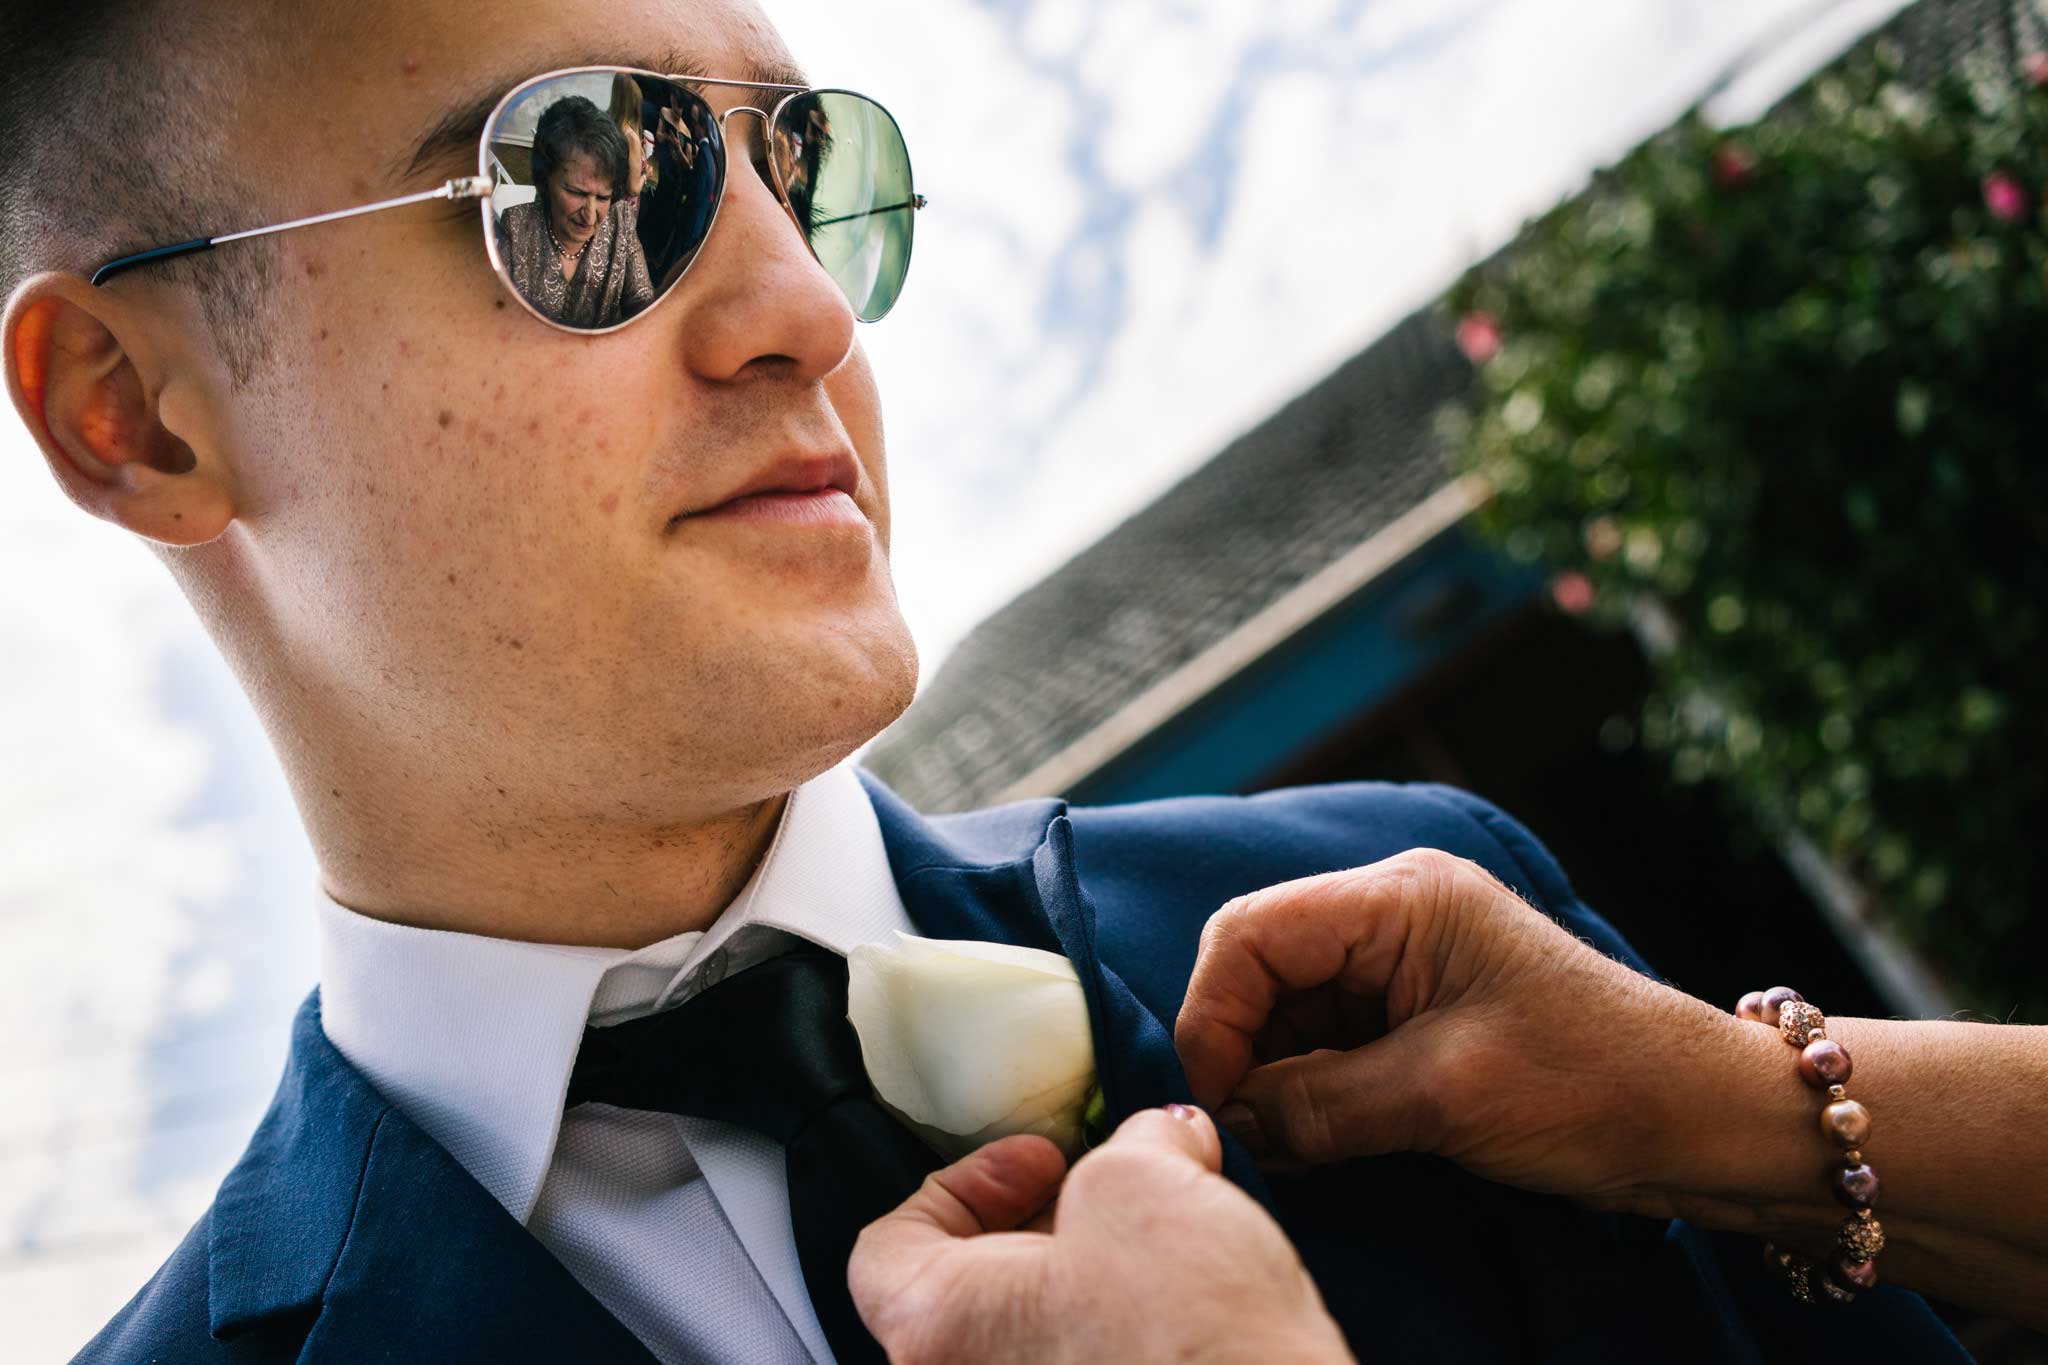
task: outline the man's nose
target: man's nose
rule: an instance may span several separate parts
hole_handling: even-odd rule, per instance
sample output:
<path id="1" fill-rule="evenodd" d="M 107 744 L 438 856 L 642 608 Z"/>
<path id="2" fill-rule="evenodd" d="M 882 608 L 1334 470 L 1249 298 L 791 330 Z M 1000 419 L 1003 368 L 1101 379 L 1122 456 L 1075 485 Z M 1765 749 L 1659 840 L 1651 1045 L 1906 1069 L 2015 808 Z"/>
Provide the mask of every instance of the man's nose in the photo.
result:
<path id="1" fill-rule="evenodd" d="M 818 380 L 838 367 L 852 349 L 856 319 L 843 293 L 810 252 L 796 224 L 764 177 L 769 172 L 752 164 L 741 136 L 751 115 L 728 120 L 731 134 L 725 191 L 710 235 L 677 293 L 685 356 L 693 371 L 708 379 L 724 381 L 746 377 L 750 372 L 779 372 L 804 381 Z"/>

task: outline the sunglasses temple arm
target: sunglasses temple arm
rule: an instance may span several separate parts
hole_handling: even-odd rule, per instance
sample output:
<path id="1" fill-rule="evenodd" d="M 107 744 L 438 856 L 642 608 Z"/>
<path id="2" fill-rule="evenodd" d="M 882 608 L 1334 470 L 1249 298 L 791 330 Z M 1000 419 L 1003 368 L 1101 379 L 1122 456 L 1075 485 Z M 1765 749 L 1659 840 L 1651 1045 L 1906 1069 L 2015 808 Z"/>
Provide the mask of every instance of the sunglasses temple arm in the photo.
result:
<path id="1" fill-rule="evenodd" d="M 160 247 L 116 259 L 100 266 L 90 278 L 90 285 L 97 287 L 116 275 L 157 261 L 212 249 L 216 239 L 203 237 L 184 242 Z"/>
<path id="2" fill-rule="evenodd" d="M 924 195 L 918 194 L 908 200 L 894 204 L 865 210 L 859 213 L 842 215 L 817 221 L 812 225 L 819 228 L 888 212 L 909 209 L 922 209 L 928 206 L 928 201 Z"/>
<path id="3" fill-rule="evenodd" d="M 211 237 L 202 237 L 116 259 L 99 267 L 90 279 L 96 287 L 119 273 L 160 260 L 205 251 L 219 244 L 367 214 L 433 200 L 483 199 L 492 193 L 492 180 L 484 175 L 454 178 L 433 189 L 374 203 Z"/>

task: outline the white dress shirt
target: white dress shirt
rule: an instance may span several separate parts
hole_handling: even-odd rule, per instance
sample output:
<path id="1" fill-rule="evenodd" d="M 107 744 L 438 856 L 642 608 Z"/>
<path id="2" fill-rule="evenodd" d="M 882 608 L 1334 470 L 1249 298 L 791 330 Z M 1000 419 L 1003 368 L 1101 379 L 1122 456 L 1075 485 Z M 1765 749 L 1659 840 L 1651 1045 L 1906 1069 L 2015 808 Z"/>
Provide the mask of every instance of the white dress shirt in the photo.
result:
<path id="1" fill-rule="evenodd" d="M 831 1362 L 833 1357 L 809 1302 L 789 1224 L 783 1149 L 770 1138 L 722 1122 L 586 1105 L 564 1115 L 563 1101 L 585 1023 L 611 1024 L 671 1004 L 787 947 L 791 934 L 845 954 L 854 945 L 914 931 L 890 871 L 875 812 L 848 761 L 793 791 L 764 860 L 735 900 L 707 930 L 688 932 L 635 951 L 529 943 L 398 925 L 365 917 L 319 894 L 322 1014 L 326 1035 L 389 1101 L 443 1147 L 663 1361 Z"/>

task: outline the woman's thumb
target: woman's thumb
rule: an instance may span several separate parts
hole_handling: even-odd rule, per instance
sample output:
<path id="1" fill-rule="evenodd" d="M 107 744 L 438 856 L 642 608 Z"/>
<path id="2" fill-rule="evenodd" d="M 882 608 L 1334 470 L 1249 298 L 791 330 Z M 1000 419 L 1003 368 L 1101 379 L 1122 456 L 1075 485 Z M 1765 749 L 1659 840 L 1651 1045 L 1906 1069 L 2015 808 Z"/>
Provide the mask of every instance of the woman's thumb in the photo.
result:
<path id="1" fill-rule="evenodd" d="M 1215 1115 L 1218 1124 L 1238 1137 L 1256 1157 L 1285 1159 L 1316 1165 L 1357 1156 L 1426 1149 L 1425 1135 L 1434 1128 L 1430 1057 L 1422 1042 L 1423 1029 L 1412 1023 L 1360 1048 L 1345 1052 L 1322 1050 L 1269 1063 L 1251 1070 Z"/>

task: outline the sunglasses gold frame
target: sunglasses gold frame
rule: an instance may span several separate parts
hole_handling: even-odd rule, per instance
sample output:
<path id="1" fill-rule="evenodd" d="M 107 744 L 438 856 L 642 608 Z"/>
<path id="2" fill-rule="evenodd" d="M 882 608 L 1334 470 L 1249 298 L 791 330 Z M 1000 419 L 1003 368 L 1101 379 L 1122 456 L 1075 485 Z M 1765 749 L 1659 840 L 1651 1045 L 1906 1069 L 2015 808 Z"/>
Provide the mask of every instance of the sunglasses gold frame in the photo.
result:
<path id="1" fill-rule="evenodd" d="M 721 114 L 711 110 L 719 129 L 721 146 L 731 142 L 726 129 L 734 115 L 749 115 L 759 120 L 771 187 L 814 259 L 820 259 L 792 204 L 780 160 L 773 152 L 776 121 L 790 101 L 804 95 L 844 94 L 872 105 L 896 126 L 893 114 L 872 97 L 849 89 L 673 75 L 617 65 L 596 65 L 558 69 L 529 78 L 507 92 L 486 120 L 479 148 L 479 176 L 490 181 L 490 132 L 507 110 L 528 92 L 549 82 L 580 75 L 623 75 L 683 86 L 713 86 L 779 92 L 779 96 L 767 110 L 753 105 L 736 105 Z M 602 335 L 631 325 L 671 294 L 708 243 L 724 201 L 733 161 L 728 151 L 721 172 L 718 194 L 700 240 L 688 263 L 646 309 L 606 328 L 577 328 L 558 322 L 536 309 L 512 283 L 492 229 L 490 200 L 487 194 L 481 206 L 487 248 L 494 272 L 530 315 L 554 328 L 582 335 Z M 883 206 L 873 211 L 920 210 L 928 204 L 925 196 L 914 193 L 903 203 Z M 903 153 L 905 174 L 915 183 L 906 142 Z M 863 322 L 877 322 L 891 310 L 887 309 Z M 907 277 L 909 261 L 907 253 L 902 267 Z"/>
<path id="2" fill-rule="evenodd" d="M 498 250 L 492 219 L 491 131 L 512 103 L 538 85 L 566 77 L 587 74 L 618 74 L 648 78 L 680 86 L 715 86 L 781 92 L 769 109 L 740 104 L 717 115 L 721 144 L 727 143 L 726 124 L 734 115 L 745 114 L 760 119 L 771 187 L 816 261 L 816 251 L 797 216 L 773 148 L 774 121 L 791 99 L 804 95 L 843 94 L 873 105 L 895 126 L 894 114 L 871 97 L 848 89 L 669 74 L 622 66 L 595 65 L 555 69 L 530 77 L 511 88 L 492 109 L 479 137 L 478 175 L 453 178 L 433 189 L 371 203 L 228 233 L 191 239 L 115 258 L 97 267 L 89 281 L 96 287 L 121 274 L 144 265 L 213 249 L 218 245 L 437 200 L 478 200 L 486 251 L 494 276 L 531 316 L 553 328 L 579 336 L 601 335 L 618 330 L 645 316 L 675 289 L 710 239 L 732 167 L 729 153 L 722 168 L 718 196 L 692 258 L 652 303 L 631 317 L 605 328 L 577 328 L 555 321 L 533 307 L 512 281 Z M 921 210 L 929 203 L 924 195 L 913 192 L 905 202 L 872 211 Z M 905 174 L 914 183 L 906 142 L 903 153 Z M 879 321 L 888 311 L 862 321 Z M 907 273 L 909 260 L 907 251 L 902 269 Z"/>

